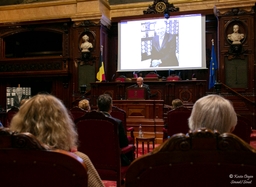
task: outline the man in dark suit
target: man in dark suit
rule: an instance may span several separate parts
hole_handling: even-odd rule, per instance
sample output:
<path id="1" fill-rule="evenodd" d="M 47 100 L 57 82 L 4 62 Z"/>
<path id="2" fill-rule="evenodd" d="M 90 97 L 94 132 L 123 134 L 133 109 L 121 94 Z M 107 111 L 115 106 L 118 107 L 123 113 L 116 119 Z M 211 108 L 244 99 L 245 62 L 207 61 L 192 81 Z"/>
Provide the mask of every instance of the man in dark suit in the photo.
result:
<path id="1" fill-rule="evenodd" d="M 152 40 L 152 46 L 151 59 L 152 59 L 151 63 L 151 67 L 159 67 L 174 66 L 178 66 L 179 64 L 176 54 L 176 38 L 177 34 L 170 34 L 166 32 L 166 22 L 161 20 L 161 21 L 156 22 L 155 27 L 155 35 L 153 39 Z"/>
<path id="2" fill-rule="evenodd" d="M 14 106 L 16 107 L 20 107 L 20 102 L 24 99 L 28 99 L 28 97 L 27 96 L 23 94 L 23 91 L 21 87 L 17 87 L 16 90 L 16 95 L 14 97 Z"/>
<path id="3" fill-rule="evenodd" d="M 148 98 L 149 99 L 151 94 L 149 86 L 150 85 L 144 84 L 144 79 L 142 77 L 138 77 L 136 81 L 137 83 L 137 84 L 133 86 L 136 88 L 140 88 L 138 87 L 143 88 L 145 88 L 147 90 Z"/>
<path id="4" fill-rule="evenodd" d="M 106 94 L 103 94 L 99 96 L 97 100 L 98 110 L 104 113 L 105 116 L 113 119 L 118 123 L 119 139 L 120 148 L 122 148 L 128 146 L 128 140 L 123 126 L 122 121 L 118 119 L 111 116 L 110 114 L 112 110 L 113 102 L 112 103 L 112 98 L 110 95 Z M 132 160 L 131 161 L 132 156 L 131 158 L 132 155 L 122 155 L 121 158 L 122 165 L 129 165 Z"/>

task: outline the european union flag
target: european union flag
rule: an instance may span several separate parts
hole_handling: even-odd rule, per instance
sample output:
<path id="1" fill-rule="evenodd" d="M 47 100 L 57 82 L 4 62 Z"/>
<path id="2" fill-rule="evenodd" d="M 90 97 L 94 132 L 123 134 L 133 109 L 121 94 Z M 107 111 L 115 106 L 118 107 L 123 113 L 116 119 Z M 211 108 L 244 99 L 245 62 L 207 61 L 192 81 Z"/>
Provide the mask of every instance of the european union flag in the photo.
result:
<path id="1" fill-rule="evenodd" d="M 218 68 L 218 64 L 216 58 L 215 50 L 214 48 L 214 44 L 212 41 L 212 45 L 211 58 L 210 65 L 209 80 L 209 89 L 213 88 L 216 80 L 216 74 L 215 70 L 219 69 Z"/>

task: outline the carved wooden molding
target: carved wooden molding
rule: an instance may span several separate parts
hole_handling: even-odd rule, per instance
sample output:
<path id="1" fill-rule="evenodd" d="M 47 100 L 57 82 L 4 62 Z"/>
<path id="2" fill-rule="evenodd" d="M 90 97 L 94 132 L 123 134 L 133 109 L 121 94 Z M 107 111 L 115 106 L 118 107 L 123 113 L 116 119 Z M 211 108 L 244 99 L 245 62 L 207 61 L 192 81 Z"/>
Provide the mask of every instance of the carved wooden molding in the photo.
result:
<path id="1" fill-rule="evenodd" d="M 239 7 L 233 8 L 226 8 L 222 9 L 215 6 L 214 8 L 214 12 L 215 16 L 219 17 L 226 16 L 237 16 L 244 15 L 253 14 L 255 13 L 254 8 L 255 7 L 247 7 L 237 8 Z"/>
<path id="2" fill-rule="evenodd" d="M 174 7 L 172 3 L 171 5 L 168 1 L 169 0 L 154 0 L 154 3 L 148 7 L 148 9 L 143 11 L 144 14 L 162 14 L 166 12 L 178 12 L 179 10 L 179 8 Z"/>

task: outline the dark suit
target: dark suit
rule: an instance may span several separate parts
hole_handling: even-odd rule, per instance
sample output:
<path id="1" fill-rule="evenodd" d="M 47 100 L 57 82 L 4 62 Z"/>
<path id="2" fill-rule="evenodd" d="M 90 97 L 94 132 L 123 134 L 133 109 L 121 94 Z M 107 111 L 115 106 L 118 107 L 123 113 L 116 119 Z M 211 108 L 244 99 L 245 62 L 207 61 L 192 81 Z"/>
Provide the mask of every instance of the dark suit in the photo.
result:
<path id="1" fill-rule="evenodd" d="M 103 112 L 105 115 L 106 116 L 115 120 L 118 124 L 119 140 L 119 144 L 120 148 L 122 148 L 128 146 L 128 140 L 121 120 L 118 119 L 113 117 L 108 113 L 107 112 Z M 130 165 L 130 164 L 133 159 L 133 153 L 127 152 L 129 153 L 123 154 L 121 156 L 121 164 L 122 166 L 126 166 Z"/>
<path id="2" fill-rule="evenodd" d="M 157 60 L 161 59 L 162 63 L 157 67 L 175 66 L 178 66 L 179 64 L 176 54 L 176 34 L 174 35 L 166 33 L 163 40 L 162 45 L 160 48 L 159 40 L 159 36 L 157 35 L 153 38 L 152 42 L 152 46 L 151 59 L 153 60 Z"/>
<path id="3" fill-rule="evenodd" d="M 126 147 L 128 144 L 128 140 L 123 126 L 122 121 L 116 118 L 112 117 L 109 113 L 105 112 L 102 113 L 106 114 L 104 115 L 111 118 L 115 120 L 118 124 L 119 138 L 119 142 L 120 148 Z"/>
<path id="4" fill-rule="evenodd" d="M 142 86 L 144 88 L 147 90 L 148 98 L 149 99 L 151 94 L 150 90 L 149 85 L 143 83 Z M 138 84 L 136 84 L 135 83 L 134 88 L 139 88 Z"/>
<path id="5" fill-rule="evenodd" d="M 14 100 L 14 106 L 19 107 L 20 107 L 20 102 L 21 100 L 29 98 L 25 95 L 22 95 L 20 100 L 19 101 L 18 95 L 15 95 Z"/>

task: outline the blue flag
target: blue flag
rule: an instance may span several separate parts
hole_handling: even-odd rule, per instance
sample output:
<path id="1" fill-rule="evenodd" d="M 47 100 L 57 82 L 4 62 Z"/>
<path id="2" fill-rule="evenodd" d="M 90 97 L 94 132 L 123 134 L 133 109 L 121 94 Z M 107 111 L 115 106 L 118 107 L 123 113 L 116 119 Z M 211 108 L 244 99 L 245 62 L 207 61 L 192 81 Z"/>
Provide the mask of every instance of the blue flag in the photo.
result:
<path id="1" fill-rule="evenodd" d="M 214 44 L 212 44 L 211 58 L 210 65 L 209 80 L 209 89 L 213 88 L 216 80 L 216 74 L 215 70 L 219 69 L 218 68 L 218 64 L 216 58 L 215 50 L 214 48 Z"/>

